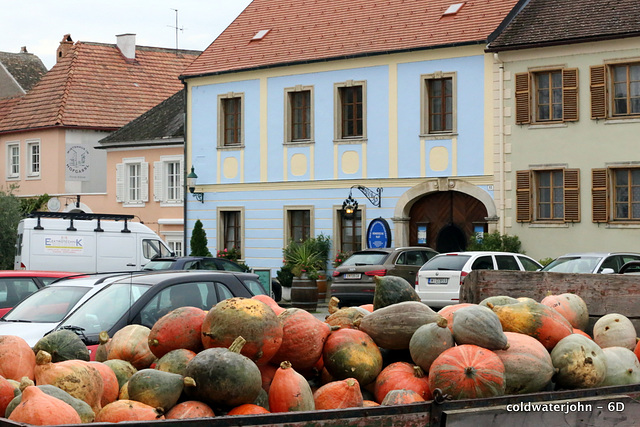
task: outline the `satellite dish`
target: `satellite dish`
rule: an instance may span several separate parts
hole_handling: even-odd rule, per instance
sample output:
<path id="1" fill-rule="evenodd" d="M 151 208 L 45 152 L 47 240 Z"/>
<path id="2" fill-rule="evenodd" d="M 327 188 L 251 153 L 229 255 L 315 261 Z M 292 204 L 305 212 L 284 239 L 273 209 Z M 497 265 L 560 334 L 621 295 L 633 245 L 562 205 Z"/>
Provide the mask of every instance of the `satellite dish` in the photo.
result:
<path id="1" fill-rule="evenodd" d="M 48 200 L 47 205 L 48 211 L 53 212 L 57 212 L 59 211 L 61 207 L 61 203 L 59 199 L 54 197 Z"/>

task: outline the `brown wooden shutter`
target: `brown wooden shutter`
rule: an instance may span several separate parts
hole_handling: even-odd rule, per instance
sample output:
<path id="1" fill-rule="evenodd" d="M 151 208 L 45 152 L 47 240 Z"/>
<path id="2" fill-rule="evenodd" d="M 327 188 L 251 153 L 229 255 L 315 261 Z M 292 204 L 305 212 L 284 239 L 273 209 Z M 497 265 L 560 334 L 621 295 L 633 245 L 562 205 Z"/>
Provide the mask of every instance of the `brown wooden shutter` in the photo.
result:
<path id="1" fill-rule="evenodd" d="M 607 168 L 601 169 L 592 169 L 592 222 L 608 222 L 608 189 Z"/>
<path id="2" fill-rule="evenodd" d="M 580 169 L 564 169 L 564 218 L 565 222 L 580 222 L 580 187 L 579 183 L 580 179 Z"/>
<path id="3" fill-rule="evenodd" d="M 601 119 L 606 118 L 607 111 L 606 104 L 606 66 L 604 65 L 590 67 L 590 72 L 591 108 L 591 119 Z"/>
<path id="4" fill-rule="evenodd" d="M 532 182 L 532 172 L 529 170 L 516 171 L 516 222 L 531 222 L 532 218 L 532 190 L 531 186 Z"/>
<path id="5" fill-rule="evenodd" d="M 519 73 L 515 74 L 515 88 L 516 110 L 516 124 L 528 124 L 531 122 L 530 105 L 530 74 L 528 73 Z"/>
<path id="6" fill-rule="evenodd" d="M 563 121 L 577 121 L 579 117 L 578 114 L 578 68 L 573 68 L 571 69 L 562 69 L 563 99 Z"/>

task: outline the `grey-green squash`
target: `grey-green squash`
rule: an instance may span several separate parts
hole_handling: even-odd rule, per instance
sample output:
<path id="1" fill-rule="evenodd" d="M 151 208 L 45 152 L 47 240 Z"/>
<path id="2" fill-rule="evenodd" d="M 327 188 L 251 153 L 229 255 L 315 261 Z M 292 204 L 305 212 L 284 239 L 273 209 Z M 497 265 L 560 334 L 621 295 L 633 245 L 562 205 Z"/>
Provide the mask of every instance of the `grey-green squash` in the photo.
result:
<path id="1" fill-rule="evenodd" d="M 374 311 L 381 308 L 404 301 L 421 301 L 421 299 L 415 290 L 412 284 L 403 278 L 398 276 L 374 276 L 375 287 L 373 303 Z"/>

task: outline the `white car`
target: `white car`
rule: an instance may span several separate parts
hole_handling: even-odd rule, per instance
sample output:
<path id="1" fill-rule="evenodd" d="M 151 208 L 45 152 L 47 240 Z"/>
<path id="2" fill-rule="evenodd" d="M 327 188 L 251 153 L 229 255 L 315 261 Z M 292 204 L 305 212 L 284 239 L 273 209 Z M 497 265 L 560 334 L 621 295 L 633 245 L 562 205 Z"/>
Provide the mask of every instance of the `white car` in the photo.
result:
<path id="1" fill-rule="evenodd" d="M 595 252 L 586 252 L 584 253 L 571 253 L 559 257 L 544 267 L 542 271 L 562 273 L 576 273 L 607 274 L 618 273 L 623 265 L 630 261 L 640 260 L 640 254 L 628 252 L 609 252 L 605 253 Z"/>
<path id="2" fill-rule="evenodd" d="M 34 346 L 40 338 L 52 330 L 73 310 L 109 283 L 135 273 L 125 272 L 127 273 L 113 273 L 80 275 L 76 278 L 66 278 L 55 282 L 31 294 L 14 307 L 0 319 L 0 335 L 14 335 L 23 338 L 30 346 Z"/>
<path id="3" fill-rule="evenodd" d="M 433 308 L 439 308 L 459 302 L 459 296 L 460 286 L 465 278 L 471 271 L 484 269 L 493 270 L 508 270 L 535 271 L 543 268 L 538 262 L 528 256 L 518 253 L 469 251 L 467 252 L 455 252 L 436 255 L 423 265 L 417 274 L 416 285 L 416 290 L 422 301 Z"/>

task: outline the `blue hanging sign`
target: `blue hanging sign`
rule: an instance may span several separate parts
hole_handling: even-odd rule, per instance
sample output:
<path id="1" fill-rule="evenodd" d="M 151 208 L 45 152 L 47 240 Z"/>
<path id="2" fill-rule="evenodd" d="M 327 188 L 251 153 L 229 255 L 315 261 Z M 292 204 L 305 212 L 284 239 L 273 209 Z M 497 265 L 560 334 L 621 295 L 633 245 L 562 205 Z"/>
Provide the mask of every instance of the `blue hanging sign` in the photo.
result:
<path id="1" fill-rule="evenodd" d="M 391 246 L 391 231 L 388 222 L 384 219 L 380 217 L 371 221 L 368 227 L 367 234 L 367 248 L 386 248 Z"/>

